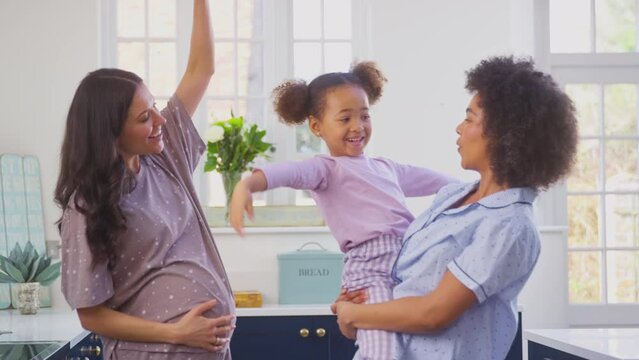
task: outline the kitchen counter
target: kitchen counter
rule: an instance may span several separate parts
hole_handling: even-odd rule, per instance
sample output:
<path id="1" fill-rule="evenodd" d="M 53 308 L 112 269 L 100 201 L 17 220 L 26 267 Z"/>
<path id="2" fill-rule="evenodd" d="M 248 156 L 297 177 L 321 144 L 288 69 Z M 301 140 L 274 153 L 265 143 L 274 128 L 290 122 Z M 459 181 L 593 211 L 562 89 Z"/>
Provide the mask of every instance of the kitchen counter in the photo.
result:
<path id="1" fill-rule="evenodd" d="M 11 331 L 11 333 L 4 333 L 0 335 L 0 344 L 16 343 L 59 342 L 61 347 L 68 342 L 72 348 L 90 333 L 83 329 L 75 311 L 64 309 L 41 308 L 36 315 L 22 315 L 16 310 L 0 310 L 0 331 Z M 266 305 L 260 308 L 237 308 L 237 317 L 293 316 L 331 315 L 328 303 L 321 305 Z"/>
<path id="2" fill-rule="evenodd" d="M 639 328 L 608 328 L 604 329 L 553 329 L 525 330 L 524 335 L 525 341 L 532 342 L 576 356 L 593 360 L 639 360 Z"/>
<path id="3" fill-rule="evenodd" d="M 236 308 L 236 315 L 239 317 L 250 317 L 273 316 L 302 316 L 325 315 L 332 315 L 330 308 L 330 304 L 288 305 L 267 304 L 262 307 L 256 308 Z"/>
<path id="4" fill-rule="evenodd" d="M 46 342 L 53 341 L 70 342 L 70 346 L 73 346 L 90 333 L 81 327 L 79 320 L 75 311 L 66 310 L 66 309 L 59 310 L 48 308 L 41 308 L 36 315 L 21 315 L 18 310 L 0 310 L 0 331 L 11 331 L 11 333 L 0 335 L 0 343 L 13 342 Z"/>

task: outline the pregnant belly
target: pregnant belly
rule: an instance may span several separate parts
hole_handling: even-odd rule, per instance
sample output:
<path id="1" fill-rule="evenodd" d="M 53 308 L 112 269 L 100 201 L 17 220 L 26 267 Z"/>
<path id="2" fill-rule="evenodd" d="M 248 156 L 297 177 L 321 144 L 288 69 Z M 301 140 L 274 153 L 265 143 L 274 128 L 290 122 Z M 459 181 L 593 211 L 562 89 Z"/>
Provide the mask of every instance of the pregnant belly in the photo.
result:
<path id="1" fill-rule="evenodd" d="M 226 284 L 222 278 L 203 269 L 190 267 L 186 269 L 181 266 L 168 266 L 141 281 L 120 310 L 132 315 L 159 322 L 176 322 L 185 314 L 194 307 L 210 300 L 214 299 L 218 301 L 211 310 L 205 312 L 203 316 L 212 318 L 235 313 L 234 300 Z"/>

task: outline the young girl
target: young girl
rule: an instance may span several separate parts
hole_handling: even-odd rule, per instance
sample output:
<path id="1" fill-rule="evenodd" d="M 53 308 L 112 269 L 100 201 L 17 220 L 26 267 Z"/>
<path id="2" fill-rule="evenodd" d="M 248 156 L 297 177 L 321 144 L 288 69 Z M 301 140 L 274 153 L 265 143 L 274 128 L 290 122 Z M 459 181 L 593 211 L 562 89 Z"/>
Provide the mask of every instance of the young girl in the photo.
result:
<path id="1" fill-rule="evenodd" d="M 388 159 L 364 156 L 364 149 L 371 137 L 372 129 L 369 107 L 381 97 L 383 85 L 386 79 L 373 62 L 362 62 L 353 66 L 349 73 L 330 73 L 319 76 L 308 84 L 303 81 L 287 81 L 274 90 L 274 107 L 281 119 L 288 124 L 302 124 L 307 118 L 311 132 L 326 143 L 330 155 L 319 155 L 306 161 L 271 164 L 257 169 L 248 177 L 240 181 L 234 190 L 230 213 L 230 224 L 242 235 L 244 210 L 252 218 L 252 193 L 283 186 L 310 191 L 345 256 L 342 287 L 348 291 L 366 289 L 368 304 L 391 300 L 393 284 L 390 271 L 399 250 L 404 232 L 414 218 L 406 207 L 405 197 L 432 195 L 453 179 L 427 169 L 398 164 Z M 360 330 L 357 335 L 358 350 L 355 359 L 391 359 L 392 333 L 378 330 Z"/>

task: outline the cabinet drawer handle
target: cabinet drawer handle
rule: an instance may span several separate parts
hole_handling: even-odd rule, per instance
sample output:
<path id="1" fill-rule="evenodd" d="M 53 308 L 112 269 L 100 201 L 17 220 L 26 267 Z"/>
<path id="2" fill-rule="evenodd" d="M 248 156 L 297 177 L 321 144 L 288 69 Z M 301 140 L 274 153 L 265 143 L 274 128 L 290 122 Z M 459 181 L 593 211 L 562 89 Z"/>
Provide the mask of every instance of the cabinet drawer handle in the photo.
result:
<path id="1" fill-rule="evenodd" d="M 309 330 L 305 328 L 301 328 L 303 329 L 300 329 L 299 333 L 302 338 L 304 338 L 308 337 L 310 332 L 309 331 Z"/>
<path id="2" fill-rule="evenodd" d="M 316 335 L 321 338 L 325 336 L 326 334 L 326 330 L 323 328 L 320 328 L 316 329 Z"/>
<path id="3" fill-rule="evenodd" d="M 80 354 L 84 356 L 98 356 L 101 354 L 101 350 L 100 346 L 84 346 L 80 348 Z"/>

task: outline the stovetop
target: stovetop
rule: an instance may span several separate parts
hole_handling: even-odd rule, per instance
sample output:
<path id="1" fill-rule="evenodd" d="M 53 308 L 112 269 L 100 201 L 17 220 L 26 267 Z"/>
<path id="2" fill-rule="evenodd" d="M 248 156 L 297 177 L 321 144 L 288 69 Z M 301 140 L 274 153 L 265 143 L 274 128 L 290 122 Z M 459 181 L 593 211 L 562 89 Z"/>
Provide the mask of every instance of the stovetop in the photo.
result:
<path id="1" fill-rule="evenodd" d="M 54 358 L 57 351 L 63 352 L 63 348 L 66 343 L 64 342 L 0 342 L 0 360 L 41 360 Z"/>

